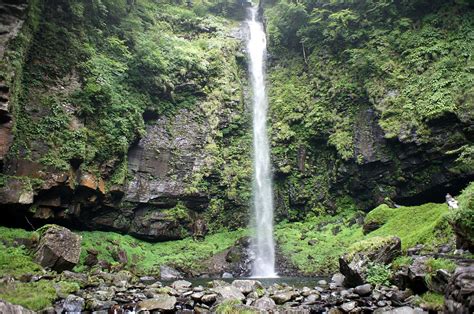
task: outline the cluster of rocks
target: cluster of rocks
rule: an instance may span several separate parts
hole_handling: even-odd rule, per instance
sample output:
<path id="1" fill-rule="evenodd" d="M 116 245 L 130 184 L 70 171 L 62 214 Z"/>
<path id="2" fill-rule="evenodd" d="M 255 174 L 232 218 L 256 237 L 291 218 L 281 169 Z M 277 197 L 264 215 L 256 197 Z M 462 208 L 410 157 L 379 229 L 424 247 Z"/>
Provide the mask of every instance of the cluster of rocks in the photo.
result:
<path id="1" fill-rule="evenodd" d="M 323 280 L 316 282 L 314 287 L 307 287 L 297 288 L 284 284 L 274 284 L 266 288 L 257 280 L 235 280 L 231 282 L 217 280 L 209 281 L 207 287 L 200 286 L 193 286 L 191 282 L 184 280 L 178 280 L 166 285 L 148 276 L 135 281 L 131 275 L 126 272 L 112 274 L 99 271 L 91 277 L 84 276 L 68 272 L 62 274 L 65 278 L 83 281 L 84 288 L 73 295 L 66 296 L 55 305 L 55 312 L 108 311 L 126 311 L 137 312 L 144 311 L 206 313 L 218 311 L 220 306 L 229 305 L 233 307 L 235 311 L 243 310 L 285 313 L 365 313 L 369 312 L 384 313 L 420 313 L 424 310 L 412 306 L 414 298 L 412 291 L 408 289 L 402 291 L 395 287 L 374 287 L 369 284 L 360 285 L 354 288 L 346 289 L 342 286 L 343 278 L 341 274 L 334 275 L 330 284 Z M 401 307 L 403 311 L 399 312 Z"/>

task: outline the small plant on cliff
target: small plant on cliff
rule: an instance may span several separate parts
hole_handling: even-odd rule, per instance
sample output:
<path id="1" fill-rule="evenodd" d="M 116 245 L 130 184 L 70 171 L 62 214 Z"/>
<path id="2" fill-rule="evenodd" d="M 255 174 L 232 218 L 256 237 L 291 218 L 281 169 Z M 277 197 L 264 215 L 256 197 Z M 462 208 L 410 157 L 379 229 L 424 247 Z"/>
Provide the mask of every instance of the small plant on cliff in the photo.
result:
<path id="1" fill-rule="evenodd" d="M 367 272 L 367 276 L 366 281 L 371 284 L 376 285 L 384 285 L 386 286 L 390 284 L 390 280 L 392 276 L 391 266 L 390 264 L 386 265 L 378 263 L 370 263 Z"/>

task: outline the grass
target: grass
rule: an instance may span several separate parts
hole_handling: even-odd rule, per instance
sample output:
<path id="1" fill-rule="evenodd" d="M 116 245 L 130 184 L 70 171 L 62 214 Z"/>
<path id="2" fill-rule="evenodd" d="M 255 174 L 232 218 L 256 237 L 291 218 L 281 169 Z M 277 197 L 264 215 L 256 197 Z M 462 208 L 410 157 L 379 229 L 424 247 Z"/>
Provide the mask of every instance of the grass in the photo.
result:
<path id="1" fill-rule="evenodd" d="M 438 311 L 442 311 L 443 309 L 444 301 L 444 297 L 442 294 L 431 292 L 425 292 L 417 301 L 418 305 L 423 305 L 431 310 Z"/>
<path id="2" fill-rule="evenodd" d="M 82 265 L 87 254 L 86 249 L 94 249 L 99 252 L 98 258 L 113 263 L 113 252 L 118 249 L 124 250 L 127 254 L 130 265 L 134 265 L 134 272 L 141 274 L 159 274 L 159 265 L 172 265 L 195 270 L 199 270 L 203 261 L 217 253 L 223 251 L 231 246 L 240 238 L 247 233 L 243 230 L 222 232 L 206 236 L 205 241 L 195 241 L 190 238 L 183 239 L 183 240 L 153 243 L 137 240 L 131 236 L 110 232 L 93 231 L 91 232 L 78 232 L 83 237 L 80 264 L 76 268 L 79 272 L 85 268 Z"/>
<path id="3" fill-rule="evenodd" d="M 449 212 L 447 205 L 429 203 L 418 206 L 391 208 L 385 205 L 377 207 L 367 215 L 366 221 L 376 221 L 382 224 L 380 228 L 366 235 L 363 234 L 361 226 L 349 224 L 354 213 L 349 211 L 344 212 L 336 216 L 323 216 L 310 218 L 303 222 L 297 222 L 293 223 L 283 222 L 277 225 L 275 229 L 276 238 L 284 255 L 288 256 L 293 264 L 301 271 L 305 273 L 331 273 L 338 270 L 338 258 L 349 250 L 354 252 L 373 247 L 394 236 L 400 237 L 403 251 L 417 244 L 424 244 L 427 249 L 434 248 L 438 245 L 449 242 L 452 238 L 452 232 L 447 219 Z M 409 262 L 408 258 L 397 260 L 400 265 Z M 313 245 L 308 244 L 308 240 L 313 240 Z M 341 230 L 337 233 L 332 231 L 337 229 Z"/>
<path id="4" fill-rule="evenodd" d="M 349 216 L 345 213 L 334 217 L 328 216 L 314 217 L 304 222 L 287 223 L 285 222 L 278 224 L 275 229 L 276 238 L 284 255 L 289 257 L 292 263 L 299 268 L 300 271 L 307 273 L 330 273 L 338 269 L 338 257 L 346 252 L 346 250 L 351 244 L 360 240 L 363 236 L 362 229 L 356 225 L 350 227 L 344 226 L 343 221 L 348 220 Z M 341 232 L 334 235 L 332 230 L 337 227 L 341 227 Z M 308 242 L 312 240 L 315 241 L 316 245 L 310 245 Z"/>
<path id="5" fill-rule="evenodd" d="M 21 275 L 28 274 L 37 274 L 42 273 L 43 270 L 41 266 L 33 262 L 32 256 L 25 246 L 19 244 L 20 240 L 23 239 L 30 241 L 37 241 L 39 235 L 35 232 L 30 232 L 22 229 L 12 228 L 0 227 L 0 276 L 10 275 L 18 279 Z"/>
<path id="6" fill-rule="evenodd" d="M 29 283 L 15 282 L 8 284 L 4 284 L 0 285 L 0 298 L 14 304 L 18 304 L 35 311 L 39 311 L 50 306 L 56 300 L 57 296 L 56 291 L 51 281 L 45 281 L 41 281 Z"/>
<path id="7" fill-rule="evenodd" d="M 382 217 L 386 221 L 380 228 L 370 233 L 369 236 L 398 236 L 402 241 L 402 249 L 405 250 L 417 244 L 422 244 L 431 247 L 448 242 L 452 235 L 447 218 L 449 211 L 448 206 L 444 204 L 427 203 L 419 206 L 401 207 L 393 209 L 389 209 L 385 206 L 379 206 L 367 215 L 367 220 L 375 216 Z"/>
<path id="8" fill-rule="evenodd" d="M 31 255 L 29 254 L 23 246 L 19 247 L 8 247 L 0 243 L 0 277 L 8 275 L 18 278 L 25 274 L 38 274 L 42 273 L 42 267 L 39 265 L 33 262 Z"/>

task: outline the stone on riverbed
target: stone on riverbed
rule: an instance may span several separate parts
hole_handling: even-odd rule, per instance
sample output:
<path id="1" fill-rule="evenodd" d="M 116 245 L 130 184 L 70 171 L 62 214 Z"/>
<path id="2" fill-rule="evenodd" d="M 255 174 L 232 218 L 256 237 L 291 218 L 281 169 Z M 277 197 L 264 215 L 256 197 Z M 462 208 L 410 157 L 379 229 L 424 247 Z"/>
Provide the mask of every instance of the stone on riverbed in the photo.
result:
<path id="1" fill-rule="evenodd" d="M 293 291 L 280 291 L 282 292 L 277 292 L 276 294 L 272 296 L 272 299 L 278 304 L 283 304 L 293 299 L 296 295 L 297 294 Z"/>
<path id="2" fill-rule="evenodd" d="M 361 285 L 354 288 L 354 293 L 355 293 L 361 296 L 365 296 L 369 295 L 372 291 L 372 286 L 369 284 L 363 284 L 365 285 Z"/>
<path id="3" fill-rule="evenodd" d="M 0 300 L 0 313 L 22 314 L 34 314 L 35 312 L 22 307 L 23 306 L 17 305 L 15 305 L 2 300 Z"/>
<path id="4" fill-rule="evenodd" d="M 173 311 L 177 302 L 177 301 L 176 297 L 163 294 L 159 295 L 152 299 L 149 299 L 141 301 L 138 304 L 140 311 Z"/>
<path id="5" fill-rule="evenodd" d="M 188 281 L 184 280 L 180 280 L 173 282 L 171 287 L 176 290 L 185 289 L 190 288 L 192 285 L 192 283 Z"/>
<path id="6" fill-rule="evenodd" d="M 260 310 L 264 310 L 267 311 L 275 309 L 276 305 L 273 299 L 272 299 L 268 297 L 263 297 L 255 301 L 254 306 L 255 307 Z"/>
<path id="7" fill-rule="evenodd" d="M 180 272 L 173 268 L 165 265 L 161 265 L 163 266 L 160 266 L 160 276 L 161 280 L 170 280 L 179 279 L 183 278 L 183 276 Z"/>
<path id="8" fill-rule="evenodd" d="M 252 280 L 236 280 L 231 284 L 235 287 L 239 289 L 242 293 L 246 295 L 258 289 L 263 289 L 263 288 L 262 284 L 258 281 Z"/>
<path id="9" fill-rule="evenodd" d="M 242 301 L 246 298 L 245 297 L 239 289 L 234 286 L 228 285 L 230 286 L 222 286 L 211 289 L 215 292 L 216 292 L 218 301 L 221 302 L 225 300 L 238 300 Z"/>

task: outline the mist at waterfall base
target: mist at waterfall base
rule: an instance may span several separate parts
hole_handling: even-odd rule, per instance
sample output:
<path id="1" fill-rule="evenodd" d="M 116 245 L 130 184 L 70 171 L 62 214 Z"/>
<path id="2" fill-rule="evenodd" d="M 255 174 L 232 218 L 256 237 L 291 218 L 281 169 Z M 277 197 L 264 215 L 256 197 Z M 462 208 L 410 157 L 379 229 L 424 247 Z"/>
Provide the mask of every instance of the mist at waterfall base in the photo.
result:
<path id="1" fill-rule="evenodd" d="M 266 55 L 266 37 L 262 23 L 258 19 L 258 9 L 252 6 L 248 11 L 247 23 L 249 31 L 249 35 L 247 45 L 247 49 L 250 61 L 249 64 L 249 70 L 251 78 L 252 92 L 253 120 L 253 166 L 254 170 L 253 185 L 253 221 L 255 232 L 252 243 L 254 258 L 252 266 L 252 277 L 267 278 L 276 277 L 275 268 L 275 250 L 273 236 L 273 203 L 272 180 L 269 143 L 267 134 L 266 123 L 268 104 L 266 93 L 264 72 Z"/>

